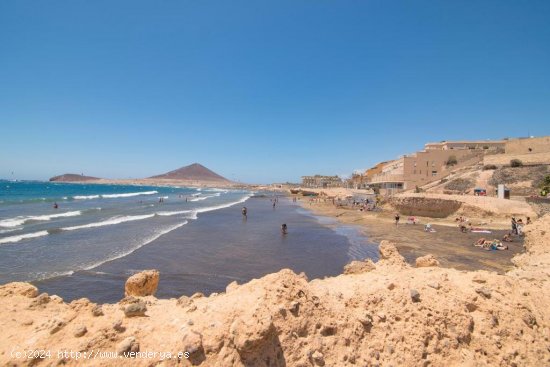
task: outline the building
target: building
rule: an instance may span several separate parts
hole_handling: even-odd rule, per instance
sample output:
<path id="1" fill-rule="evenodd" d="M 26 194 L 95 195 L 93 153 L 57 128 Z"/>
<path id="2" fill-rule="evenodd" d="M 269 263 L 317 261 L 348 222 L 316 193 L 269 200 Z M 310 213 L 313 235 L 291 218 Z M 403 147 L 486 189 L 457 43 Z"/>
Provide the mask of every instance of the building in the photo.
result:
<path id="1" fill-rule="evenodd" d="M 505 154 L 527 154 L 542 153 L 546 153 L 550 152 L 550 136 L 543 137 L 535 137 L 515 139 L 509 140 L 505 142 Z"/>
<path id="2" fill-rule="evenodd" d="M 504 140 L 495 141 L 483 140 L 478 141 L 444 141 L 437 143 L 429 143 L 425 144 L 425 151 L 432 150 L 479 150 L 500 151 L 504 152 L 506 141 Z"/>
<path id="3" fill-rule="evenodd" d="M 458 141 L 454 142 L 430 143 L 425 145 L 425 149 L 416 153 L 403 156 L 393 161 L 381 163 L 367 171 L 369 185 L 377 190 L 383 195 L 390 195 L 406 190 L 411 190 L 441 179 L 449 174 L 451 170 L 481 162 L 486 152 L 504 151 L 506 141 Z"/>
<path id="4" fill-rule="evenodd" d="M 302 176 L 302 187 L 311 188 L 322 188 L 341 187 L 343 186 L 343 182 L 341 178 L 337 176 L 331 176 L 316 175 L 312 176 Z"/>

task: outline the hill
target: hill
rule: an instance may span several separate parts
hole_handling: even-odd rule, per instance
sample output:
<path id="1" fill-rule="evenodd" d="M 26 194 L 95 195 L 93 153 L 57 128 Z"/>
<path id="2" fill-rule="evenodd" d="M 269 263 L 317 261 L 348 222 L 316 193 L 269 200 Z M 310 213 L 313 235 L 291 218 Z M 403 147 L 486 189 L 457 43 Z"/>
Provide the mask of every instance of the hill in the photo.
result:
<path id="1" fill-rule="evenodd" d="M 69 174 L 58 175 L 60 176 L 55 176 L 49 179 L 49 181 L 56 182 L 82 182 L 86 181 L 99 180 L 99 178 L 90 176 L 85 176 L 81 174 L 75 174 L 67 173 Z"/>
<path id="2" fill-rule="evenodd" d="M 180 180 L 203 181 L 228 182 L 230 181 L 200 164 L 196 163 L 192 164 L 163 174 L 150 177 L 148 178 L 155 179 L 165 179 Z"/>

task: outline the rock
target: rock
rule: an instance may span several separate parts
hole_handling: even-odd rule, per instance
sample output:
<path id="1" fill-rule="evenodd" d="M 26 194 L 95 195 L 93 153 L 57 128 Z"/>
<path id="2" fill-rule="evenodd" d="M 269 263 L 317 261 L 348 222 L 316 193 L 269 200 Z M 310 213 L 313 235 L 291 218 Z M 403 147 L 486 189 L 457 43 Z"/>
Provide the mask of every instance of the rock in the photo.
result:
<path id="1" fill-rule="evenodd" d="M 113 328 L 116 332 L 121 333 L 125 331 L 126 329 L 122 324 L 122 320 L 118 320 L 113 323 Z"/>
<path id="2" fill-rule="evenodd" d="M 377 317 L 380 322 L 385 322 L 386 320 L 386 315 L 384 313 L 380 312 L 378 314 L 377 312 Z"/>
<path id="3" fill-rule="evenodd" d="M 238 281 L 234 281 L 230 283 L 226 286 L 226 293 L 229 293 L 237 289 L 239 286 L 237 282 Z"/>
<path id="4" fill-rule="evenodd" d="M 195 292 L 197 293 L 194 293 L 191 297 L 192 300 L 200 298 L 204 298 L 204 294 L 200 292 Z"/>
<path id="5" fill-rule="evenodd" d="M 177 305 L 182 306 L 180 307 L 185 307 L 192 303 L 192 302 L 189 297 L 185 296 L 181 296 L 177 301 Z"/>
<path id="6" fill-rule="evenodd" d="M 49 329 L 50 334 L 54 334 L 56 333 L 63 328 L 66 324 L 66 322 L 60 319 L 54 318 L 56 319 L 51 320 L 49 325 L 50 331 Z"/>
<path id="7" fill-rule="evenodd" d="M 393 283 L 389 283 L 387 287 L 387 289 L 392 290 L 396 288 L 396 285 L 392 282 Z"/>
<path id="8" fill-rule="evenodd" d="M 17 295 L 24 296 L 30 298 L 34 298 L 38 296 L 38 289 L 31 284 L 23 282 L 12 282 L 4 285 L 0 286 L 0 296 Z"/>
<path id="9" fill-rule="evenodd" d="M 125 316 L 128 317 L 145 316 L 145 313 L 147 309 L 146 304 L 143 302 L 137 302 L 139 303 L 134 303 L 127 305 L 124 309 Z"/>
<path id="10" fill-rule="evenodd" d="M 439 261 L 431 254 L 429 254 L 424 256 L 416 258 L 416 267 L 436 267 L 440 265 Z"/>
<path id="11" fill-rule="evenodd" d="M 472 279 L 473 282 L 480 283 L 486 283 L 486 279 L 481 275 L 479 274 L 475 274 L 473 278 Z"/>
<path id="12" fill-rule="evenodd" d="M 95 317 L 103 316 L 104 314 L 101 305 L 95 305 L 92 309 L 92 315 Z"/>
<path id="13" fill-rule="evenodd" d="M 156 270 L 147 270 L 133 275 L 126 281 L 125 288 L 125 295 L 128 296 L 138 296 L 138 297 L 154 295 L 157 289 L 159 281 L 159 272 Z"/>
<path id="14" fill-rule="evenodd" d="M 368 272 L 373 270 L 377 268 L 376 267 L 372 260 L 369 259 L 365 261 L 353 261 L 346 265 L 345 265 L 343 274 L 359 274 Z"/>
<path id="15" fill-rule="evenodd" d="M 262 346 L 270 342 L 271 337 L 275 334 L 275 328 L 270 315 L 259 316 L 257 315 L 253 317 L 243 318 L 236 319 L 230 326 L 230 332 L 233 337 L 233 343 L 238 352 L 242 356 L 247 356 L 261 349 Z"/>
<path id="16" fill-rule="evenodd" d="M 313 363 L 318 366 L 324 366 L 325 364 L 324 356 L 321 352 L 317 351 L 315 351 L 311 356 Z"/>
<path id="17" fill-rule="evenodd" d="M 487 299 L 490 299 L 491 297 L 491 293 L 492 293 L 490 289 L 486 287 L 480 287 L 482 288 L 478 288 L 474 291 L 482 296 Z"/>
<path id="18" fill-rule="evenodd" d="M 117 345 L 116 350 L 119 356 L 120 355 L 121 355 L 125 357 L 129 357 L 129 353 L 135 353 L 139 352 L 139 344 L 133 336 L 130 336 L 125 339 Z"/>
<path id="19" fill-rule="evenodd" d="M 380 262 L 391 265 L 408 266 L 404 258 L 399 253 L 394 243 L 386 240 L 382 240 L 379 246 Z"/>
<path id="20" fill-rule="evenodd" d="M 292 301 L 289 307 L 289 311 L 293 314 L 295 315 L 298 314 L 300 306 L 300 303 L 296 301 Z"/>
<path id="21" fill-rule="evenodd" d="M 416 303 L 421 301 L 420 297 L 420 293 L 415 289 L 411 289 L 410 292 L 410 294 L 412 302 Z"/>
<path id="22" fill-rule="evenodd" d="M 526 310 L 524 310 L 522 314 L 522 319 L 527 326 L 531 328 L 538 324 L 537 323 L 535 316 L 530 312 Z"/>
<path id="23" fill-rule="evenodd" d="M 86 326 L 82 325 L 80 325 L 76 327 L 73 332 L 73 336 L 79 338 L 77 337 L 81 337 L 87 333 L 87 329 Z"/>
<path id="24" fill-rule="evenodd" d="M 183 351 L 189 353 L 190 359 L 198 359 L 204 355 L 204 350 L 202 340 L 202 334 L 199 333 L 193 330 L 189 330 L 183 335 L 182 342 L 182 347 Z"/>
<path id="25" fill-rule="evenodd" d="M 364 315 L 359 317 L 358 320 L 366 329 L 370 330 L 373 324 L 373 319 L 371 315 L 370 314 L 366 314 Z"/>
<path id="26" fill-rule="evenodd" d="M 39 295 L 31 302 L 30 306 L 29 304 L 29 309 L 33 309 L 42 307 L 49 303 L 51 299 L 47 293 L 43 293 Z"/>
<path id="27" fill-rule="evenodd" d="M 431 282 L 427 284 L 428 286 L 428 287 L 438 290 L 440 289 L 440 284 L 437 282 Z"/>

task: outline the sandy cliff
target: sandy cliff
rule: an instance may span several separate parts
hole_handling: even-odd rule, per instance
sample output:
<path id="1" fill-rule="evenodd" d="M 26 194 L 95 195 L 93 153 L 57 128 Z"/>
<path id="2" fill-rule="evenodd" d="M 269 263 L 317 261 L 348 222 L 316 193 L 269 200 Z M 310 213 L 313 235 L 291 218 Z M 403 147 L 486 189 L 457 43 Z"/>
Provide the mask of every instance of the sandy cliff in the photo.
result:
<path id="1" fill-rule="evenodd" d="M 406 366 L 450 365 L 529 366 L 550 364 L 550 289 L 547 284 L 550 277 L 550 214 L 527 227 L 526 253 L 515 258 L 516 269 L 504 275 L 482 271 L 467 272 L 437 267 L 437 261 L 430 257 L 419 260 L 417 268 L 407 265 L 392 243 L 383 242 L 380 247 L 381 260 L 376 263 L 355 262 L 346 267 L 345 274 L 337 277 L 309 281 L 287 269 L 241 285 L 229 284 L 225 293 L 205 297 L 200 294 L 168 300 L 129 296 L 117 304 L 94 305 L 85 299 L 64 303 L 59 297 L 40 294 L 31 284 L 11 283 L 0 287 L 0 328 L 0 365 L 30 365 L 34 361 L 17 357 L 14 353 L 29 349 L 46 349 L 52 352 L 52 358 L 39 361 L 38 365 L 54 365 L 61 362 L 71 365 L 84 364 L 84 360 L 67 357 L 59 361 L 57 351 L 104 352 L 142 352 L 141 358 L 86 359 L 86 365 L 148 366 L 152 365 L 253 366 L 347 366 L 381 365 Z M 127 287 L 127 293 L 139 292 L 139 284 L 149 284 L 147 294 L 155 293 L 149 286 L 157 281 L 155 271 L 131 280 L 133 287 Z M 160 360 L 160 355 L 144 359 L 143 352 L 188 353 L 189 358 Z"/>

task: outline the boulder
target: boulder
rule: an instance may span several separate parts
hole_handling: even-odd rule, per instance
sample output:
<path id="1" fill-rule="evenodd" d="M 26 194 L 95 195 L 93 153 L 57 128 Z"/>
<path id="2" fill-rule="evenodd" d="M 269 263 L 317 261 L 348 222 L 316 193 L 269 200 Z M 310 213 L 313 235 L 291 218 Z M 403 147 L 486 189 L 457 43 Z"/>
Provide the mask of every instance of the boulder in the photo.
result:
<path id="1" fill-rule="evenodd" d="M 439 261 L 431 254 L 429 254 L 424 256 L 416 258 L 416 267 L 436 267 L 440 265 Z"/>
<path id="2" fill-rule="evenodd" d="M 159 272 L 156 270 L 147 270 L 133 275 L 126 281 L 125 288 L 125 296 L 138 296 L 138 297 L 154 295 L 157 289 L 159 281 Z"/>
<path id="3" fill-rule="evenodd" d="M 382 240 L 379 246 L 380 262 L 384 264 L 393 265 L 404 266 L 408 265 L 403 257 L 398 251 L 395 243 L 386 240 Z"/>
<path id="4" fill-rule="evenodd" d="M 368 272 L 373 270 L 377 268 L 376 267 L 372 260 L 369 259 L 365 261 L 353 261 L 346 265 L 345 264 L 344 270 L 344 274 L 359 274 Z"/>
<path id="5" fill-rule="evenodd" d="M 132 337 L 128 337 L 118 344 L 116 348 L 117 354 L 121 356 L 128 356 L 129 353 L 134 353 L 139 352 L 139 344 L 136 340 L 135 337 L 131 336 Z"/>
<path id="6" fill-rule="evenodd" d="M 139 303 L 134 303 L 130 304 L 124 308 L 124 312 L 126 317 L 129 317 L 144 316 L 147 309 L 146 304 L 143 302 L 137 302 Z"/>

